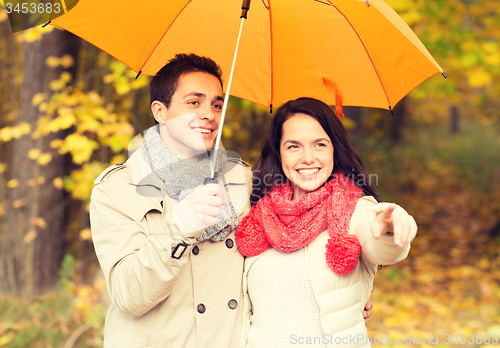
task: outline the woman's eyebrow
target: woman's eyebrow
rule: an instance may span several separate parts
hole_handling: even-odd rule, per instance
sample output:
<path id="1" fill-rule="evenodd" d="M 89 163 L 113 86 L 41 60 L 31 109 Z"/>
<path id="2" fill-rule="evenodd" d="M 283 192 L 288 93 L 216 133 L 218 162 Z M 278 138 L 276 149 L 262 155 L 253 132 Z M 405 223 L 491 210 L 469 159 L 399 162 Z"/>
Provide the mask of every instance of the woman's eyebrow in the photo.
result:
<path id="1" fill-rule="evenodd" d="M 325 138 L 320 138 L 316 139 L 312 142 L 316 142 L 314 143 L 318 142 L 325 141 L 329 143 L 331 143 L 331 141 L 329 139 Z"/>

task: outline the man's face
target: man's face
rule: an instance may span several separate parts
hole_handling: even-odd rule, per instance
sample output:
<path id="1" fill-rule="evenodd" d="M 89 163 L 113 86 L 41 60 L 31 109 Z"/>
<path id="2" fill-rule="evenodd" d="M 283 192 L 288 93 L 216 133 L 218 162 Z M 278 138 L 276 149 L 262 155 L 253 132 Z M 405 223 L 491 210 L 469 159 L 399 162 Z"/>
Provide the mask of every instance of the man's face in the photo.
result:
<path id="1" fill-rule="evenodd" d="M 220 120 L 223 103 L 222 87 L 218 79 L 213 75 L 202 72 L 191 72 L 180 76 L 177 88 L 173 94 L 170 107 L 167 109 L 164 104 L 158 101 L 154 101 L 151 107 L 155 118 L 160 124 L 160 132 L 163 142 L 172 150 L 185 159 L 197 156 L 211 150 L 215 141 Z"/>

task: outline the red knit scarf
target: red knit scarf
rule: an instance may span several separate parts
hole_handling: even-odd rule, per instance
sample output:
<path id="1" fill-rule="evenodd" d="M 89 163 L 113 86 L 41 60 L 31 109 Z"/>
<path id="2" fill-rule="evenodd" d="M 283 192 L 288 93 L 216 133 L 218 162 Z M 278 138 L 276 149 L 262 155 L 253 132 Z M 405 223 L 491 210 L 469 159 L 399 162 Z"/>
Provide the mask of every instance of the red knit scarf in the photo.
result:
<path id="1" fill-rule="evenodd" d="M 288 183 L 276 187 L 253 207 L 247 216 L 242 219 L 236 231 L 235 235 L 239 251 L 245 256 L 253 256 L 261 254 L 271 246 L 283 252 L 291 252 L 302 248 L 309 243 L 328 227 L 329 238 L 326 248 L 326 261 L 328 265 L 335 273 L 342 275 L 350 273 L 356 266 L 360 251 L 360 245 L 355 235 L 349 234 L 349 224 L 358 199 L 362 194 L 362 190 L 352 182 L 352 180 L 341 173 L 337 172 L 330 181 L 317 190 L 303 195 L 299 198 L 292 201 L 293 189 Z"/>

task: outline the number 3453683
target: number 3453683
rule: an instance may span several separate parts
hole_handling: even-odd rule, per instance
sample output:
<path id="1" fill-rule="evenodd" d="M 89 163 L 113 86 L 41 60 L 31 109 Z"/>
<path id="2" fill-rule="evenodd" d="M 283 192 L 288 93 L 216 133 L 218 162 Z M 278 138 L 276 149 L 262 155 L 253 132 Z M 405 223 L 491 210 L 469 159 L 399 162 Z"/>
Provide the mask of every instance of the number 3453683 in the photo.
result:
<path id="1" fill-rule="evenodd" d="M 50 3 L 43 4 L 45 3 L 20 3 L 12 4 L 14 3 L 5 2 L 6 11 L 10 14 L 14 12 L 19 13 L 26 13 L 24 14 L 33 13 L 31 14 L 40 13 L 61 13 L 61 6 L 58 2 L 54 4 Z"/>

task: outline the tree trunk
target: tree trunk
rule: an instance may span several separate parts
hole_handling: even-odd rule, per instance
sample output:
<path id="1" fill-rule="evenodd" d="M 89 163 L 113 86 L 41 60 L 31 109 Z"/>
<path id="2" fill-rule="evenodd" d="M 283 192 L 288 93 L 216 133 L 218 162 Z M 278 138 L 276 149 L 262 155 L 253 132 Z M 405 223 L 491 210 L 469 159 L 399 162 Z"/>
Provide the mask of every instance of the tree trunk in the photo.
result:
<path id="1" fill-rule="evenodd" d="M 50 145 L 51 140 L 65 137 L 67 132 L 60 131 L 34 140 L 29 134 L 15 141 L 13 148 L 13 158 L 11 168 L 11 177 L 18 180 L 18 186 L 8 191 L 8 200 L 2 228 L 2 239 L 0 259 L 0 288 L 3 292 L 15 295 L 23 294 L 33 296 L 38 295 L 50 289 L 57 283 L 60 264 L 65 251 L 65 211 L 67 203 L 64 191 L 56 188 L 53 184 L 53 180 L 58 177 L 63 177 L 69 173 L 69 162 L 66 156 L 59 155 Z M 60 77 L 63 68 L 50 69 L 45 63 L 49 56 L 61 57 L 66 54 L 71 54 L 75 59 L 78 51 L 79 40 L 69 32 L 55 30 L 43 36 L 41 40 L 24 44 L 24 76 L 21 93 L 21 107 L 18 122 L 28 122 L 34 130 L 41 115 L 40 110 L 32 105 L 32 98 L 38 93 L 49 92 L 49 82 Z M 52 159 L 48 164 L 43 166 L 28 158 L 28 151 L 34 148 L 52 155 Z M 68 71 L 74 75 L 75 68 Z"/>

